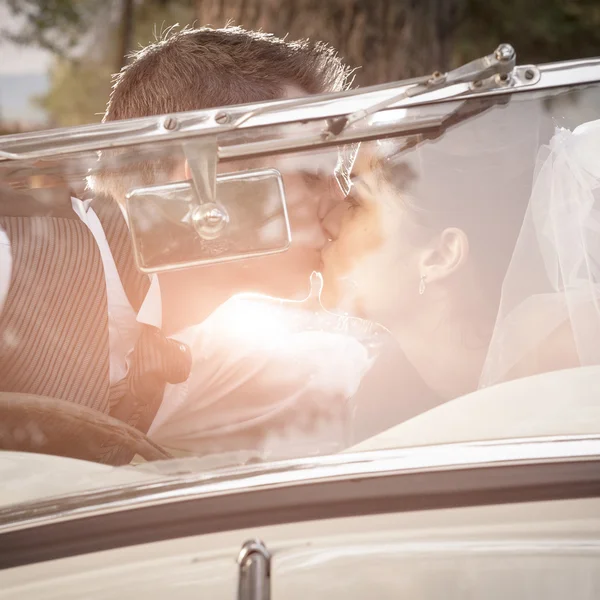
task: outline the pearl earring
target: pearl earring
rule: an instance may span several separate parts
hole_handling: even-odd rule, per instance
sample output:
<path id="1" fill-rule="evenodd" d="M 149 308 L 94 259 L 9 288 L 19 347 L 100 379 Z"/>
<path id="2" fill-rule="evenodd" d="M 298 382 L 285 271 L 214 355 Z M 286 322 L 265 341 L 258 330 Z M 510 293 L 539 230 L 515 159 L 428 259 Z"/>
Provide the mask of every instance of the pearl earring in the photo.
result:
<path id="1" fill-rule="evenodd" d="M 421 275 L 419 286 L 419 295 L 423 295 L 425 293 L 426 285 L 426 277 L 424 274 L 422 277 Z"/>

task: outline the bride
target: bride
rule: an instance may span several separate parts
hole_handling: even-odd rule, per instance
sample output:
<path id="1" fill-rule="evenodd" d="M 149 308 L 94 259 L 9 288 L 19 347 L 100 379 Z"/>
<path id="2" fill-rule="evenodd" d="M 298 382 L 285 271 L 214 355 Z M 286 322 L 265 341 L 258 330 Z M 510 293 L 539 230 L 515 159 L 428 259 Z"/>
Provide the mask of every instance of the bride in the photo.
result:
<path id="1" fill-rule="evenodd" d="M 560 128 L 548 136 L 550 120 L 543 112 L 541 100 L 513 100 L 509 105 L 489 111 L 449 131 L 441 139 L 422 142 L 409 151 L 386 153 L 384 148 L 363 147 L 356 162 L 352 190 L 345 203 L 332 210 L 324 220 L 332 242 L 323 250 L 324 303 L 378 321 L 390 330 L 427 386 L 442 400 L 452 399 L 481 387 L 537 373 L 600 362 L 600 120 L 569 131 Z M 541 140 L 551 137 L 550 144 L 540 148 Z"/>

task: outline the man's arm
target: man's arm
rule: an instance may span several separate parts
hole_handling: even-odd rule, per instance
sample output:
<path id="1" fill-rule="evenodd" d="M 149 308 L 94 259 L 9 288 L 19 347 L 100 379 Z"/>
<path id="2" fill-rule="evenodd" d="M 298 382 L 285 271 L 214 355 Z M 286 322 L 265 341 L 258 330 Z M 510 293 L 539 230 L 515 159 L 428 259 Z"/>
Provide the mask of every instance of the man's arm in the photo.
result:
<path id="1" fill-rule="evenodd" d="M 350 442 L 351 400 L 371 362 L 366 349 L 359 341 L 348 335 L 319 331 L 286 331 L 276 319 L 261 321 L 257 314 L 240 312 L 238 322 L 234 313 L 225 311 L 196 328 L 190 328 L 173 337 L 191 346 L 194 364 L 189 380 L 180 386 L 168 386 L 163 403 L 149 432 L 150 437 L 171 448 L 183 449 L 198 454 L 213 454 L 244 450 L 253 450 L 270 459 L 335 452 Z"/>

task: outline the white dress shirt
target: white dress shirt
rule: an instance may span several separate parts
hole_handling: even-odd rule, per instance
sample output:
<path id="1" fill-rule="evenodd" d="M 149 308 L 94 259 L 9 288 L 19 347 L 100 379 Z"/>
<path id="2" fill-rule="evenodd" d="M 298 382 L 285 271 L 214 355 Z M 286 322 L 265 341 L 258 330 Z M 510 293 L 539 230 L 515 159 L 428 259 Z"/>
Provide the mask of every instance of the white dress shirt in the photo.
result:
<path id="1" fill-rule="evenodd" d="M 351 411 L 349 401 L 372 362 L 364 346 L 351 336 L 325 331 L 299 331 L 287 326 L 295 320 L 288 307 L 275 312 L 270 304 L 239 296 L 225 303 L 199 325 L 187 328 L 170 337 L 187 344 L 191 350 L 193 362 L 190 376 L 186 382 L 167 386 L 162 403 L 148 434 L 153 440 L 175 449 L 200 454 L 248 450 L 270 459 L 321 454 L 338 450 L 348 443 L 348 421 Z M 128 301 L 100 221 L 87 201 L 72 198 L 74 211 L 89 228 L 98 243 L 105 271 L 109 319 L 110 383 L 118 381 L 127 373 L 127 357 L 134 346 L 140 322 L 161 327 L 162 305 L 158 278 L 154 275 L 148 293 L 137 316 Z M 11 257 L 9 240 L 0 234 L 0 307 L 7 294 L 10 283 Z"/>
<path id="2" fill-rule="evenodd" d="M 3 228 L 0 225 L 0 313 L 1 313 L 8 294 L 12 273 L 12 257 L 10 241 Z"/>
<path id="3" fill-rule="evenodd" d="M 134 346 L 139 332 L 135 311 L 130 304 L 120 279 L 116 265 L 103 229 L 99 219 L 94 211 L 89 205 L 89 201 L 82 201 L 72 197 L 73 210 L 88 227 L 96 240 L 101 256 L 105 275 L 108 310 L 109 342 L 110 356 L 110 383 L 114 384 L 124 378 L 127 372 L 127 355 Z"/>
<path id="4" fill-rule="evenodd" d="M 262 459 L 278 459 L 334 453 L 350 443 L 353 408 L 351 399 L 372 362 L 367 350 L 356 338 L 333 331 L 297 329 L 292 324 L 301 313 L 289 305 L 276 309 L 269 300 L 261 301 L 249 296 L 236 296 L 223 304 L 201 324 L 187 328 L 172 337 L 190 346 L 194 365 L 189 379 L 182 384 L 167 385 L 163 402 L 148 433 L 152 438 L 166 446 L 204 455 L 251 449 Z"/>

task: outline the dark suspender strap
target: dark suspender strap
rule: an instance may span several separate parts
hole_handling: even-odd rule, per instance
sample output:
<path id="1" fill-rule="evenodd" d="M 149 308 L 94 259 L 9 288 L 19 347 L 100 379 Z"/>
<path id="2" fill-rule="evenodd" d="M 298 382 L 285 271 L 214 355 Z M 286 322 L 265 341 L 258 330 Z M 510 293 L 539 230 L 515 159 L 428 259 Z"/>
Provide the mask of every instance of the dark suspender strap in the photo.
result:
<path id="1" fill-rule="evenodd" d="M 92 208 L 96 213 L 103 227 L 114 260 L 125 291 L 131 305 L 138 313 L 150 287 L 150 280 L 148 276 L 138 271 L 135 265 L 132 249 L 132 244 L 128 227 L 123 214 L 117 202 L 106 196 L 98 196 L 92 200 Z"/>
<path id="2" fill-rule="evenodd" d="M 130 367 L 126 379 L 114 386 L 111 392 L 111 415 L 135 427 L 146 434 L 160 406 L 167 383 L 179 383 L 188 379 L 191 368 L 191 354 L 188 346 L 166 338 L 159 329 L 148 325 L 142 325 L 140 334 L 130 359 Z M 150 279 L 138 271 L 135 265 L 129 231 L 123 214 L 117 203 L 109 197 L 99 196 L 92 201 L 92 206 L 103 227 L 124 288 L 133 308 L 138 312 L 150 287 Z"/>

